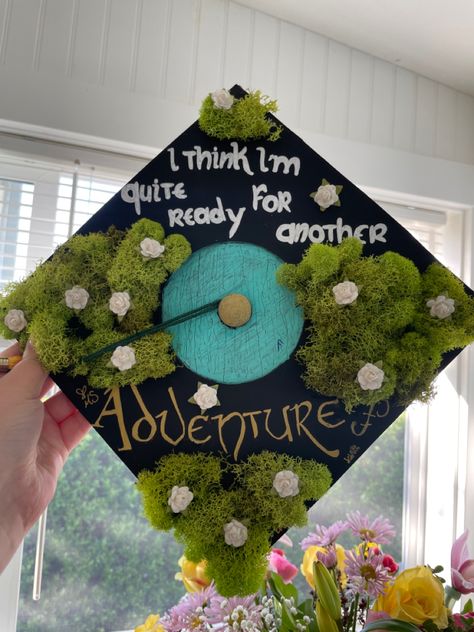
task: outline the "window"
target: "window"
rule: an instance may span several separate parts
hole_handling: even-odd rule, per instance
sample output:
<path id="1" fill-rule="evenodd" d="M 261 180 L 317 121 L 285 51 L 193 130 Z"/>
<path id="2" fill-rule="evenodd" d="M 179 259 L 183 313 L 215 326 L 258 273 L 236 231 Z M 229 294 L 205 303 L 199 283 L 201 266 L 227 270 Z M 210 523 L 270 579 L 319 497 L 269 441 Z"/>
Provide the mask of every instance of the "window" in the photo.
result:
<path id="1" fill-rule="evenodd" d="M 100 438 L 92 431 L 67 463 L 54 500 L 49 506 L 41 601 L 34 602 L 31 597 L 35 551 L 36 528 L 25 538 L 17 629 L 22 632 L 58 632 L 67 627 L 75 632 L 110 632 L 132 628 L 158 607 L 162 612 L 182 595 L 182 587 L 173 579 L 181 551 L 171 534 L 153 532 L 142 516 L 140 500 L 133 487 L 133 477 Z M 458 369 L 453 365 L 440 379 L 439 400 L 434 408 L 415 407 L 391 426 L 312 510 L 309 521 L 327 523 L 343 517 L 348 510 L 359 509 L 374 516 L 382 513 L 397 526 L 398 537 L 391 552 L 411 564 L 425 559 L 432 563 L 440 561 L 439 544 L 425 535 L 425 523 L 436 520 L 441 530 L 453 531 L 453 512 L 459 518 L 463 507 L 456 501 L 443 501 L 441 489 L 453 487 L 462 458 L 462 421 L 457 385 Z M 31 270 L 91 216 L 140 166 L 135 166 L 132 173 L 107 172 L 73 163 L 67 165 L 0 156 L 0 285 L 18 279 Z M 448 209 L 410 208 L 404 203 L 387 202 L 378 192 L 374 196 L 429 249 L 459 275 L 462 268 L 462 213 Z M 442 428 L 447 413 L 454 431 L 450 445 L 446 444 Z M 436 458 L 441 449 L 449 469 L 436 467 Z M 295 530 L 290 534 L 296 544 L 303 538 L 307 530 Z M 291 554 L 296 564 L 302 557 L 296 545 Z M 5 632 L 13 632 L 13 623 Z"/>

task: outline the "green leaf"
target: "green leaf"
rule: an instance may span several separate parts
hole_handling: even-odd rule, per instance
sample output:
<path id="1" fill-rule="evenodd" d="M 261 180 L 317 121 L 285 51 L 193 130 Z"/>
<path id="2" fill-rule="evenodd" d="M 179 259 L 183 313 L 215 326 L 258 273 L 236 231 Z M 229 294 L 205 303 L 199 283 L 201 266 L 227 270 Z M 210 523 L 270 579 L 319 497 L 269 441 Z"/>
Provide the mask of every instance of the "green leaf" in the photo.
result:
<path id="1" fill-rule="evenodd" d="M 336 193 L 339 195 L 341 192 L 343 188 L 343 185 L 336 185 Z"/>
<path id="2" fill-rule="evenodd" d="M 308 632 L 320 632 L 316 621 L 314 604 L 312 599 L 307 599 L 298 605 L 298 609 L 302 614 L 302 616 L 307 616 L 312 620 L 308 625 Z"/>
<path id="3" fill-rule="evenodd" d="M 322 180 L 322 186 L 324 186 L 330 184 L 324 177 Z"/>
<path id="4" fill-rule="evenodd" d="M 384 630 L 390 632 L 419 632 L 419 628 L 410 623 L 403 621 L 395 619 L 385 619 L 372 622 L 366 625 L 361 632 L 368 632 L 373 631 Z"/>
<path id="5" fill-rule="evenodd" d="M 464 614 L 469 613 L 473 611 L 473 602 L 471 598 L 465 603 L 462 613 Z"/>
<path id="6" fill-rule="evenodd" d="M 291 583 L 285 584 L 280 576 L 276 573 L 272 572 L 269 581 L 272 590 L 277 596 L 287 598 L 287 599 L 293 597 L 295 604 L 295 608 L 298 601 L 298 592 L 295 586 Z"/>
<path id="7" fill-rule="evenodd" d="M 335 206 L 340 207 L 341 205 L 341 204 L 340 200 L 336 200 L 338 201 L 334 202 L 333 206 Z"/>

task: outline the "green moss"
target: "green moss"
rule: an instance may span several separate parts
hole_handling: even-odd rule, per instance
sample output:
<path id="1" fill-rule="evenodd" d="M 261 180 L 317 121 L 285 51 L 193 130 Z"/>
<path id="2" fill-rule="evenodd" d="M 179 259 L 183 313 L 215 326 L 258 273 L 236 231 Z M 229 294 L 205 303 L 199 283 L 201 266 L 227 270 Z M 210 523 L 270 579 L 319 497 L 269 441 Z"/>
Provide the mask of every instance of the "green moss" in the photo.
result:
<path id="1" fill-rule="evenodd" d="M 262 582 L 267 566 L 266 557 L 273 534 L 294 525 L 302 526 L 307 520 L 306 502 L 317 499 L 325 493 L 331 484 L 331 476 L 326 466 L 310 460 L 305 460 L 270 452 L 264 452 L 241 463 L 232 463 L 214 456 L 201 453 L 168 455 L 160 459 L 154 472 L 140 472 L 137 486 L 142 495 L 145 515 L 155 528 L 167 530 L 174 527 L 176 538 L 184 545 L 186 557 L 196 562 L 206 558 L 208 575 L 213 578 L 220 593 L 224 595 L 245 595 L 256 591 Z M 275 474 L 284 469 L 293 471 L 299 477 L 299 495 L 281 499 L 273 488 Z M 174 514 L 168 505 L 168 498 L 174 485 L 187 487 L 193 492 L 193 500 L 182 513 Z M 247 527 L 248 538 L 241 548 L 225 544 L 224 528 L 233 518 Z"/>
<path id="2" fill-rule="evenodd" d="M 61 305 L 57 306 L 52 305 L 49 310 L 41 311 L 35 314 L 29 325 L 29 333 L 34 343 L 36 351 L 42 362 L 50 372 L 55 373 L 59 372 L 65 366 L 73 365 L 77 359 L 77 345 L 68 337 L 68 322 L 64 316 L 64 310 Z"/>
<path id="3" fill-rule="evenodd" d="M 199 124 L 200 128 L 210 136 L 223 140 L 232 139 L 247 141 L 253 139 L 265 138 L 271 141 L 277 140 L 281 134 L 283 128 L 266 115 L 269 113 L 278 111 L 277 103 L 265 96 L 259 91 L 254 91 L 240 99 L 236 99 L 229 110 L 216 108 L 210 94 L 204 100 L 200 109 Z"/>
<path id="4" fill-rule="evenodd" d="M 295 292 L 296 302 L 303 307 L 305 316 L 309 323 L 307 343 L 297 351 L 297 357 L 305 365 L 304 380 L 308 387 L 326 395 L 341 398 L 349 411 L 359 404 L 369 405 L 385 399 L 395 394 L 405 405 L 414 399 L 427 400 L 432 392 L 430 385 L 440 364 L 442 354 L 451 349 L 469 344 L 474 338 L 474 318 L 473 299 L 467 295 L 461 282 L 439 264 L 434 264 L 422 276 L 412 261 L 394 252 L 387 252 L 378 257 L 363 257 L 361 241 L 350 238 L 337 246 L 314 244 L 307 251 L 298 265 L 283 264 L 277 273 L 278 281 Z M 357 380 L 358 371 L 366 363 L 379 364 L 386 376 L 380 389 L 363 391 Z M 453 316 L 443 320 L 431 317 L 425 301 L 442 294 L 454 299 L 456 308 Z M 359 294 L 357 300 L 348 305 L 337 305 L 332 290 L 335 285 L 347 280 L 357 284 Z"/>
<path id="5" fill-rule="evenodd" d="M 17 337 L 23 345 L 32 336 L 42 364 L 50 372 L 68 371 L 73 376 L 80 375 L 87 376 L 91 386 L 105 388 L 116 385 L 138 384 L 149 378 L 163 377 L 174 371 L 174 355 L 170 349 L 171 336 L 164 332 L 142 338 L 133 345 L 137 362 L 130 370 L 121 372 L 110 364 L 110 353 L 89 364 L 82 362 L 82 357 L 138 331 L 150 327 L 158 306 L 161 286 L 171 272 L 177 269 L 192 252 L 188 241 L 180 235 L 171 235 L 165 238 L 163 227 L 158 223 L 148 219 L 140 219 L 126 232 L 110 229 L 106 234 L 96 233 L 74 236 L 65 244 L 58 248 L 50 260 L 44 263 L 22 282 L 10 285 L 0 300 L 0 333 L 9 338 Z M 109 310 L 110 295 L 116 291 L 128 291 L 133 305 L 122 320 Z M 74 286 L 80 286 L 88 291 L 89 299 L 85 308 L 74 312 L 65 305 L 65 292 Z M 27 329 L 18 335 L 6 328 L 3 320 L 9 309 L 23 309 L 28 323 Z M 146 236 L 165 244 L 164 256 L 147 260 L 140 253 L 140 243 Z"/>
<path id="6" fill-rule="evenodd" d="M 198 504 L 202 499 L 207 499 L 214 489 L 220 488 L 221 480 L 221 466 L 219 458 L 202 453 L 188 454 L 171 454 L 160 459 L 158 468 L 153 472 L 147 470 L 140 472 L 137 483 L 137 488 L 142 495 L 145 515 L 152 525 L 157 529 L 167 530 L 173 527 L 176 521 L 184 516 L 173 514 L 168 504 L 168 500 L 171 490 L 175 486 L 188 486 L 192 491 Z"/>

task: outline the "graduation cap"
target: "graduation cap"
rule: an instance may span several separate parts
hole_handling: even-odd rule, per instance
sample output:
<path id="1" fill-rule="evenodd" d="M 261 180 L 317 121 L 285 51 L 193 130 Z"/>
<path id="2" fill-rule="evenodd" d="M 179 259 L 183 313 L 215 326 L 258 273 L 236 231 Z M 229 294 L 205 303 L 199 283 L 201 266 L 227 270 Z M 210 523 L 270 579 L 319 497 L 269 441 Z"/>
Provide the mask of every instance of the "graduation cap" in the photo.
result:
<path id="1" fill-rule="evenodd" d="M 208 559 L 208 571 L 222 594 L 244 594 L 258 590 L 270 541 L 290 526 L 304 523 L 307 508 L 333 484 L 414 399 L 429 399 L 432 379 L 474 336 L 473 294 L 388 214 L 272 115 L 277 105 L 257 92 L 248 94 L 236 85 L 230 92 L 221 89 L 204 99 L 199 119 L 146 166 L 25 281 L 13 287 L 0 303 L 3 334 L 24 342 L 32 336 L 40 358 L 64 392 L 137 478 L 149 520 L 156 528 L 174 528 L 190 560 Z"/>

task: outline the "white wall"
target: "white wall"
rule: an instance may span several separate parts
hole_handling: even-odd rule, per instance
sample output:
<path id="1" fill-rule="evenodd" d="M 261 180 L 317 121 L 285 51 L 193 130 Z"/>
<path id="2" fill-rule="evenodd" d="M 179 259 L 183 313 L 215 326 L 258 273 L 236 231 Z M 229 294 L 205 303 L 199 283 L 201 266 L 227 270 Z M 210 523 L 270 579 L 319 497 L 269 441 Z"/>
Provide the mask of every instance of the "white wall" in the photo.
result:
<path id="1" fill-rule="evenodd" d="M 474 98 L 301 28 L 226 0 L 0 0 L 0 118 L 77 132 L 161 148 L 195 118 L 199 102 L 211 89 L 240 83 L 243 87 L 262 90 L 279 100 L 281 119 L 292 128 L 459 162 L 474 164 Z"/>
<path id="2" fill-rule="evenodd" d="M 166 145 L 196 118 L 201 99 L 212 89 L 239 83 L 245 88 L 260 89 L 280 101 L 280 118 L 347 176 L 360 184 L 474 206 L 474 98 L 324 37 L 227 0 L 0 0 L 0 119 L 21 124 L 10 124 L 10 130 L 40 126 L 74 133 L 77 143 L 106 145 L 93 137 L 158 148 Z M 466 486 L 459 485 L 466 498 L 466 524 L 474 524 L 474 459 L 468 460 Z M 469 445 L 474 445 L 474 385 L 464 384 L 461 389 L 469 406 Z M 40 151 L 31 141 L 20 142 L 0 133 L 0 149 Z M 470 269 L 465 271 L 474 279 L 473 234 L 466 252 Z M 474 377 L 474 353 L 469 353 L 470 375 Z M 73 161 L 75 149 L 63 149 Z M 48 135 L 61 140 L 62 132 Z M 90 159 L 101 160 L 98 153 Z"/>

